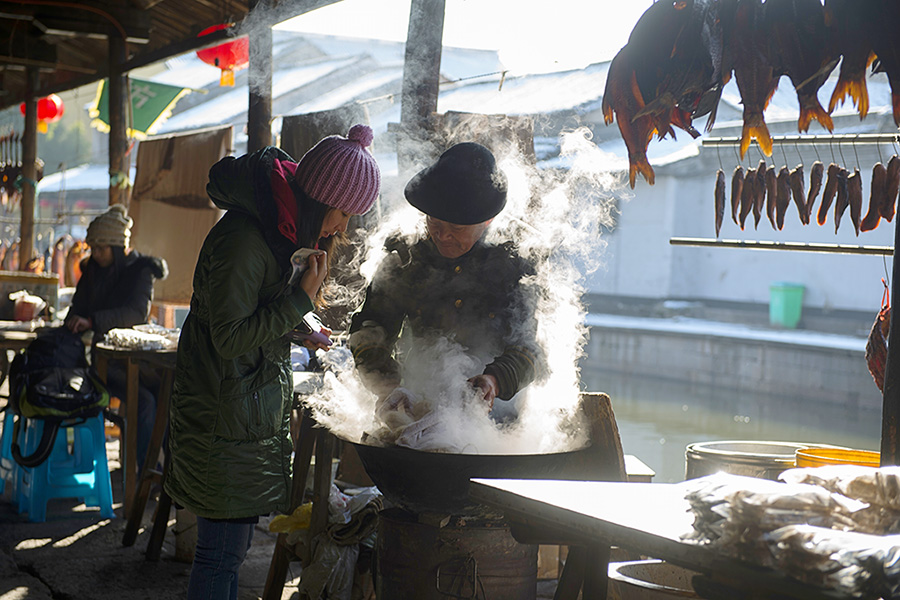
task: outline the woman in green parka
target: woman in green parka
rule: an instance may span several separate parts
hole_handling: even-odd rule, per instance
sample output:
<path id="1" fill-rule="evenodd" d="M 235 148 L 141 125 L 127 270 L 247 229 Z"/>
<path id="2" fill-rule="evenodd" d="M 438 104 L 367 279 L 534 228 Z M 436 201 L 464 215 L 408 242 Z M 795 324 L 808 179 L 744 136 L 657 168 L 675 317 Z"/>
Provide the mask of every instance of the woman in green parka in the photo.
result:
<path id="1" fill-rule="evenodd" d="M 370 127 L 355 124 L 346 136 L 328 136 L 306 153 L 298 163 L 278 148 L 268 147 L 247 156 L 224 158 L 211 168 L 207 190 L 211 200 L 226 212 L 206 237 L 195 268 L 190 311 L 181 332 L 169 422 L 169 451 L 172 456 L 164 488 L 177 505 L 187 508 L 198 517 L 198 538 L 188 591 L 188 599 L 237 599 L 238 570 L 248 550 L 258 516 L 288 509 L 292 445 L 289 431 L 292 388 L 289 340 L 285 337 L 313 308 L 327 273 L 327 251 L 335 235 L 345 232 L 350 217 L 368 212 L 380 191 L 380 171 L 368 148 L 373 138 Z M 298 284 L 290 284 L 292 255 L 298 248 L 316 248 Z"/>

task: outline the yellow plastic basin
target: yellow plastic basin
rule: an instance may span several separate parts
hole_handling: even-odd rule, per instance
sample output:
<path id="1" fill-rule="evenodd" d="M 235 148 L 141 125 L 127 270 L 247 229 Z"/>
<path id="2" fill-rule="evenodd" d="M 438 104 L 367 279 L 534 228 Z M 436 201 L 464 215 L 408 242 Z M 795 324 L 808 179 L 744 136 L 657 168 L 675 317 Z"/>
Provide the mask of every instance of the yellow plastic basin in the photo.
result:
<path id="1" fill-rule="evenodd" d="M 880 467 L 880 453 L 873 451 L 839 448 L 808 448 L 795 451 L 796 467 L 817 467 L 829 465 L 854 465 L 876 467 Z"/>

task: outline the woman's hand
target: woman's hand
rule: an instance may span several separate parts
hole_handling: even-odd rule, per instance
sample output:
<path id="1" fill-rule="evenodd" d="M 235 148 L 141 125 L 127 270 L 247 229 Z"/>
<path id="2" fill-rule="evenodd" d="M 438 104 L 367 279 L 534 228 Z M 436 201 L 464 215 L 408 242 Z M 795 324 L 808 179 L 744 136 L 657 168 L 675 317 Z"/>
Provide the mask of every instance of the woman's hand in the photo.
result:
<path id="1" fill-rule="evenodd" d="M 311 255 L 307 258 L 308 264 L 308 268 L 303 274 L 300 281 L 300 286 L 306 293 L 310 299 L 314 301 L 323 282 L 327 274 L 327 253 L 321 250 L 319 253 Z"/>
<path id="2" fill-rule="evenodd" d="M 302 342 L 303 346 L 312 353 L 319 349 L 327 351 L 332 347 L 321 342 L 317 342 L 307 339 Z M 333 333 L 331 329 L 323 326 L 319 331 L 325 336 L 330 338 L 331 334 Z"/>
<path id="3" fill-rule="evenodd" d="M 92 328 L 92 322 L 90 319 L 74 315 L 66 319 L 65 326 L 73 333 L 81 333 Z"/>

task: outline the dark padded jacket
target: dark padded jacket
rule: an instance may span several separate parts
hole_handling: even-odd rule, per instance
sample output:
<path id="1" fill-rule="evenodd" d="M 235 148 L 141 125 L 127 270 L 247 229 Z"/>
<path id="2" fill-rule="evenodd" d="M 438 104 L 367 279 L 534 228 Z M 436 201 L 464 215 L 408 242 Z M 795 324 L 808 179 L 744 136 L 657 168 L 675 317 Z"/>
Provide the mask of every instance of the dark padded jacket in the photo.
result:
<path id="1" fill-rule="evenodd" d="M 290 412 L 292 403 L 292 375 L 290 365 L 290 342 L 284 337 L 314 306 L 302 288 L 287 288 L 292 247 L 277 239 L 275 204 L 269 181 L 273 159 L 293 160 L 282 151 L 271 147 L 246 156 L 225 158 L 211 168 L 207 190 L 215 205 L 227 211 L 209 233 L 203 245 L 195 269 L 190 312 L 182 328 L 177 357 L 176 377 L 170 412 L 170 470 L 164 487 L 176 503 L 203 517 L 213 519 L 240 519 L 287 510 L 291 468 Z"/>
<path id="2" fill-rule="evenodd" d="M 102 267 L 89 258 L 81 262 L 81 275 L 72 298 L 69 314 L 91 319 L 93 324 L 94 340 L 99 342 L 112 328 L 124 328 L 147 322 L 152 304 L 154 280 L 166 278 L 168 271 L 165 260 L 131 251 L 128 255 L 116 252 L 114 263 L 108 267 Z"/>
<path id="3" fill-rule="evenodd" d="M 397 341 L 405 322 L 411 330 L 414 342 L 435 336 L 452 337 L 486 365 L 483 373 L 495 375 L 499 383 L 499 398 L 508 400 L 543 371 L 543 355 L 536 342 L 535 299 L 523 280 L 534 273 L 531 265 L 516 253 L 512 244 L 492 245 L 479 241 L 467 254 L 455 259 L 443 258 L 429 238 L 410 245 L 397 238 L 389 238 L 386 244 L 387 255 L 368 288 L 363 306 L 351 318 L 350 347 L 363 380 L 369 382 L 377 378 L 399 384 L 399 366 L 395 352 Z"/>

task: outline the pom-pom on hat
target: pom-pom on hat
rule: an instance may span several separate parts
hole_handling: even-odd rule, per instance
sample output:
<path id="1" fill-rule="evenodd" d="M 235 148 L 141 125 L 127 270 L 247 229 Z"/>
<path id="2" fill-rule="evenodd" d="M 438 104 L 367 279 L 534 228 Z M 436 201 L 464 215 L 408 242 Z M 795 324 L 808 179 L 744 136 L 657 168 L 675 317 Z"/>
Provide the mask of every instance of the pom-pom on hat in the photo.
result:
<path id="1" fill-rule="evenodd" d="M 409 204 L 430 216 L 453 224 L 468 225 L 482 223 L 498 215 L 505 206 L 507 198 L 507 180 L 505 175 L 497 166 L 494 156 L 488 148 L 474 142 L 464 142 L 453 146 L 442 154 L 437 162 L 417 173 L 408 183 L 405 189 L 405 195 Z"/>
<path id="2" fill-rule="evenodd" d="M 374 137 L 371 127 L 358 124 L 350 128 L 347 137 L 332 135 L 321 140 L 302 157 L 295 172 L 295 180 L 307 195 L 319 202 L 350 214 L 364 214 L 372 207 L 380 191 L 380 170 L 372 154 L 368 149 Z"/>
<path id="3" fill-rule="evenodd" d="M 88 226 L 85 241 L 89 246 L 113 246 L 128 247 L 130 239 L 130 232 L 134 221 L 127 214 L 126 206 L 119 204 L 114 204 L 107 211 L 95 218 Z"/>

